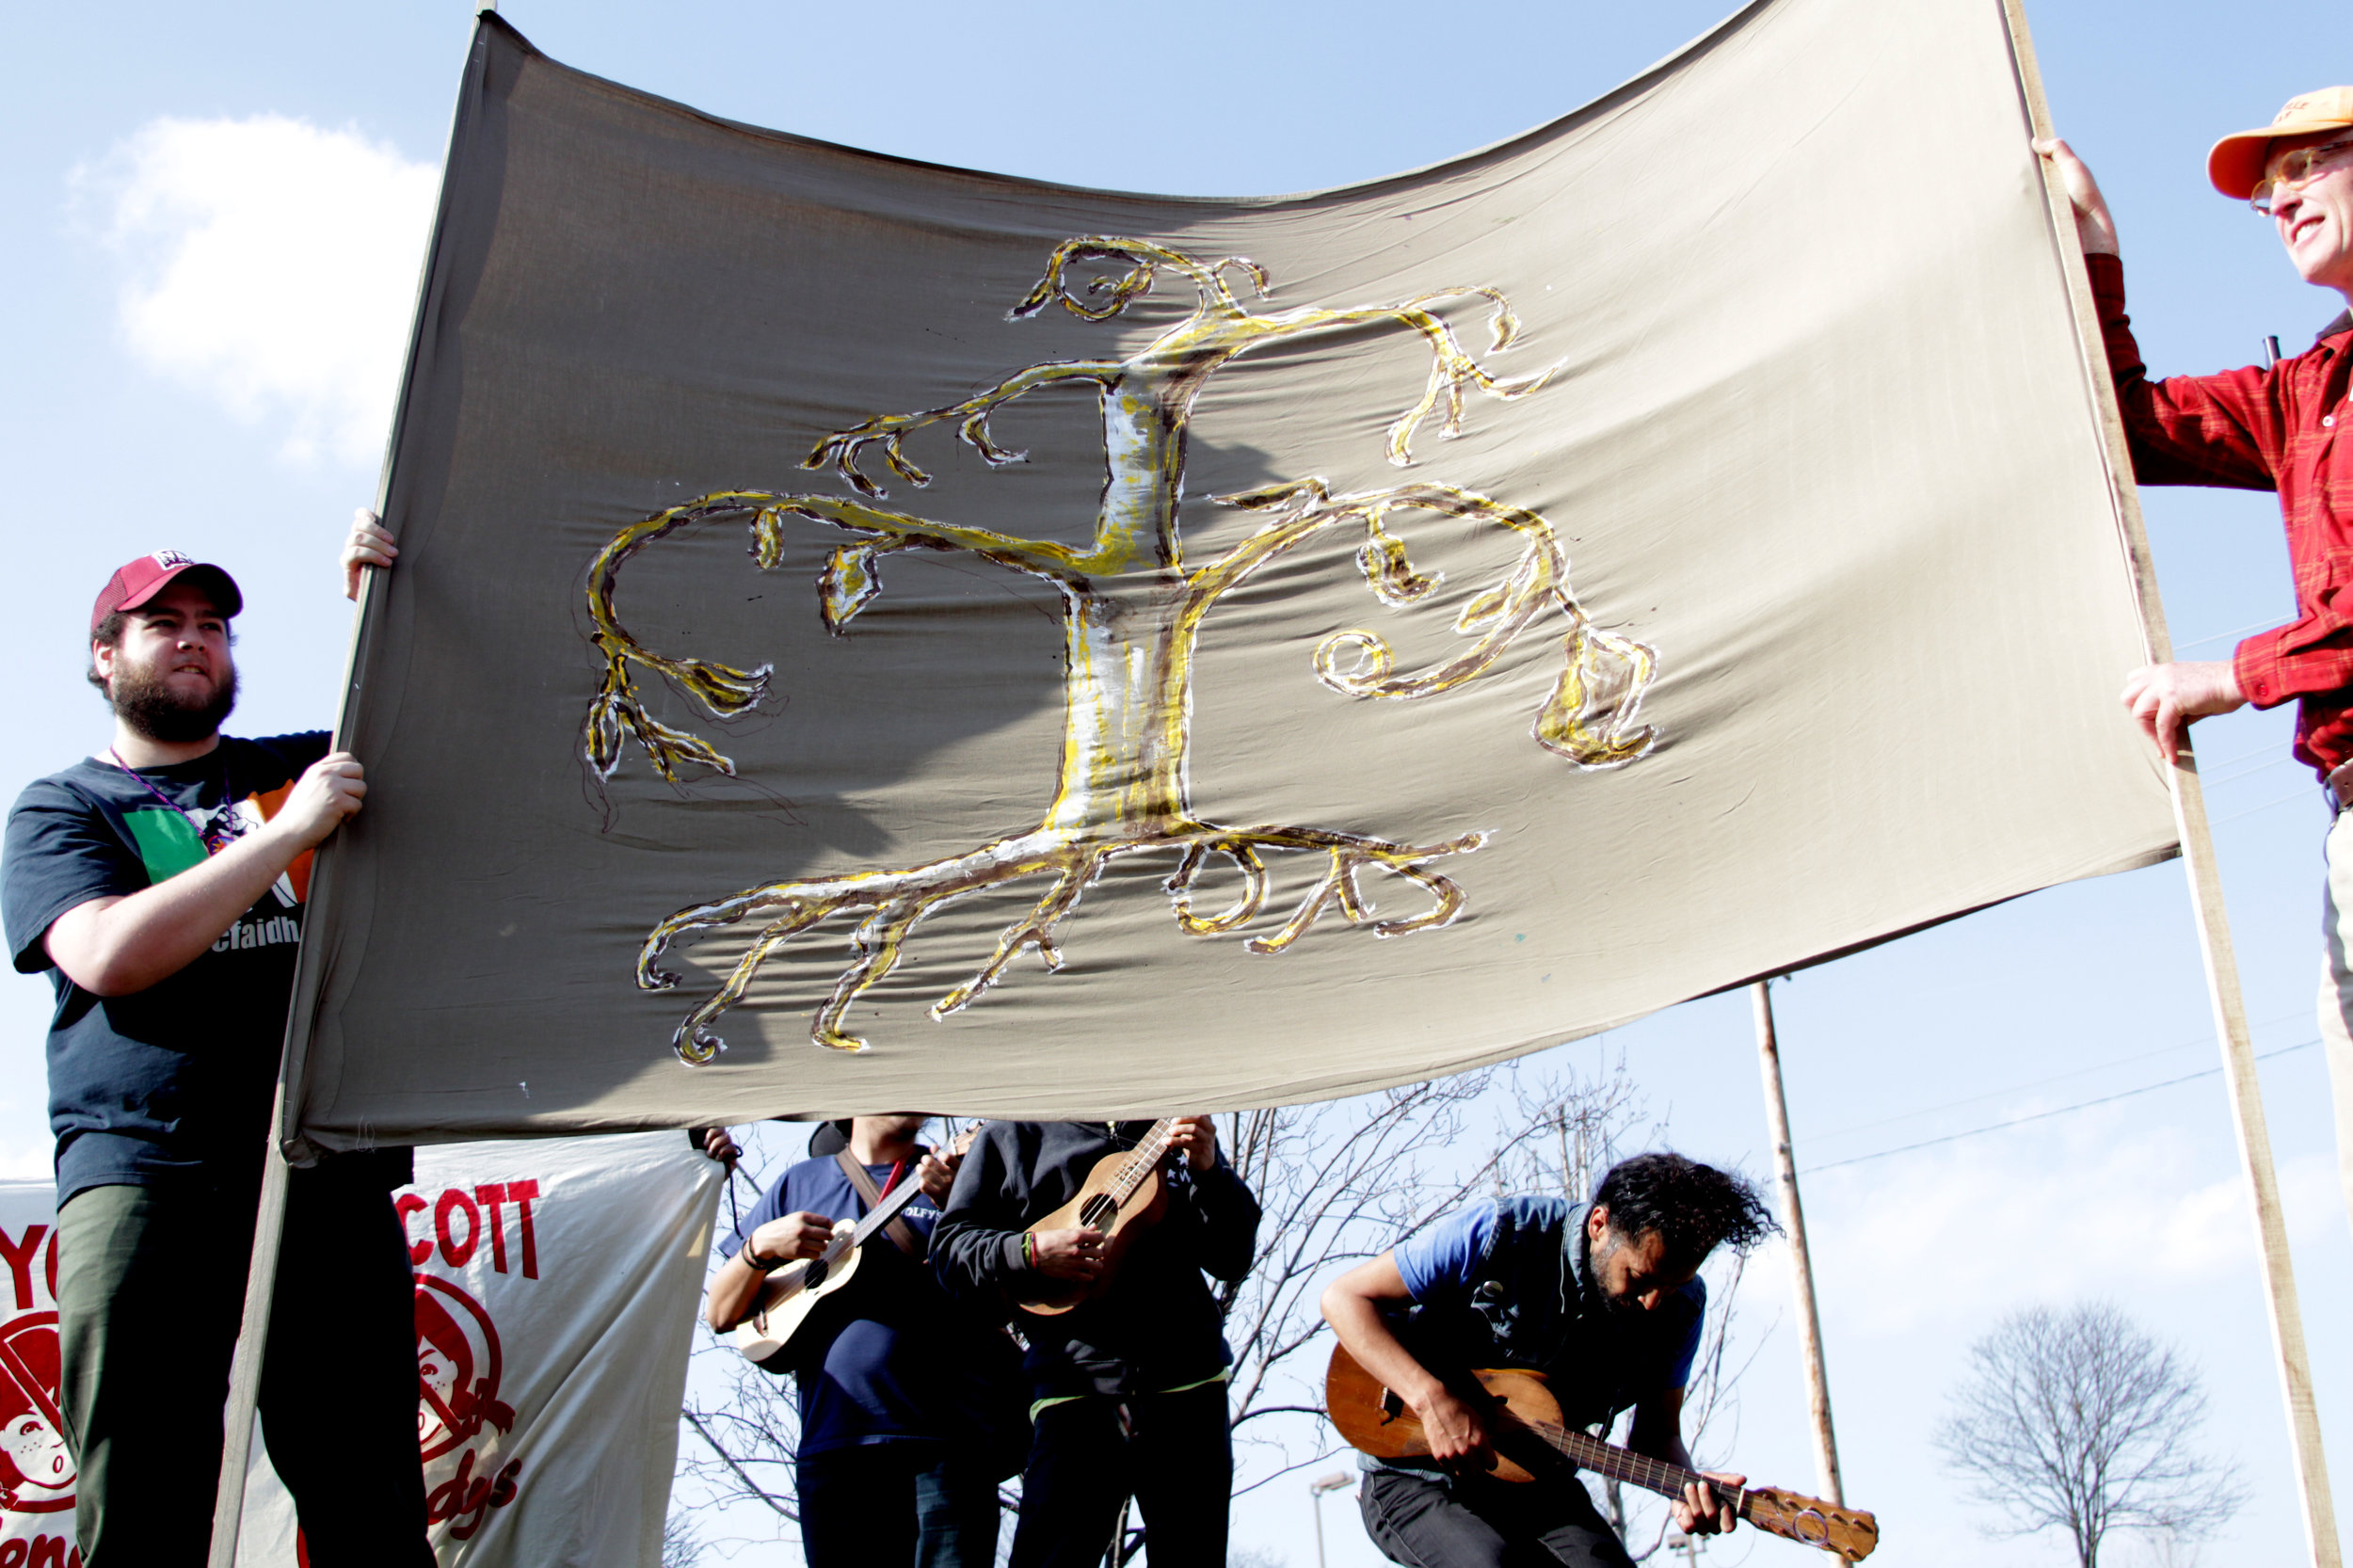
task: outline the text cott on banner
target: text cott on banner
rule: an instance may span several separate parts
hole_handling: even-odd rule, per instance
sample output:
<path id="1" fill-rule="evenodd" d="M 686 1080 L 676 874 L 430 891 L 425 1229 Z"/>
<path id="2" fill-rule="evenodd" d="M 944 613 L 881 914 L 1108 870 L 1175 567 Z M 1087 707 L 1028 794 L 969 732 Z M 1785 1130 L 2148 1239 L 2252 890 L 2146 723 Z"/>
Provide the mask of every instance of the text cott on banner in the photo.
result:
<path id="1" fill-rule="evenodd" d="M 691 1339 L 723 1169 L 673 1132 L 611 1138 L 446 1145 L 418 1151 L 416 1183 L 397 1195 L 415 1270 L 420 1455 L 425 1470 L 431 1543 L 443 1568 L 636 1568 L 659 1560 Z M 237 1559 L 242 1568 L 298 1568 L 293 1500 L 271 1470 L 257 1429 Z"/>
<path id="2" fill-rule="evenodd" d="M 1492 1062 L 2057 882 L 2145 864 L 2173 849 L 2166 781 L 2113 696 L 2144 654 L 2090 389 L 2001 8 L 1994 0 L 1769 0 L 1606 99 L 1516 139 L 1420 172 L 1333 192 L 1241 201 L 1112 195 L 922 166 L 729 123 L 565 69 L 485 16 L 464 82 L 388 493 L 403 562 L 379 586 L 350 722 L 373 788 L 317 893 L 304 955 L 305 1061 L 293 1124 L 322 1145 L 922 1108 L 1039 1117 L 1250 1106 L 1363 1090 Z M 1180 85 L 1118 135 L 1183 134 Z M 1039 136 L 1109 134 L 1079 115 L 1039 118 Z"/>

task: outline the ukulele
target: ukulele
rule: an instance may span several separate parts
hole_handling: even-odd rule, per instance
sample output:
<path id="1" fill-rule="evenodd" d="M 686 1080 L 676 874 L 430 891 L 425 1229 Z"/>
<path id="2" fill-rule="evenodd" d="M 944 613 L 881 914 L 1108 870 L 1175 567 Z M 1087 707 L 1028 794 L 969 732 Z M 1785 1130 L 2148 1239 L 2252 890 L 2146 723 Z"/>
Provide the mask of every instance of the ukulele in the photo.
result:
<path id="1" fill-rule="evenodd" d="M 1090 1281 L 1039 1278 L 1027 1282 L 1017 1304 L 1026 1313 L 1038 1316 L 1062 1315 L 1100 1295 L 1109 1286 L 1132 1240 L 1160 1219 L 1169 1201 L 1160 1170 L 1177 1117 L 1164 1117 L 1155 1122 L 1133 1149 L 1110 1154 L 1096 1162 L 1074 1199 L 1027 1228 L 1030 1235 L 1064 1229 L 1091 1228 L 1104 1236 L 1100 1272 Z"/>
<path id="2" fill-rule="evenodd" d="M 1763 1530 L 1833 1553 L 1848 1562 L 1859 1561 L 1878 1544 L 1879 1531 L 1874 1516 L 1775 1487 L 1737 1487 L 1613 1445 L 1567 1425 L 1543 1374 L 1514 1368 L 1469 1372 L 1481 1395 L 1496 1453 L 1494 1479 L 1518 1482 L 1536 1480 L 1539 1471 L 1563 1477 L 1563 1462 L 1671 1497 L 1681 1497 L 1688 1483 L 1701 1483 L 1733 1503 L 1735 1513 Z M 1361 1451 L 1381 1459 L 1427 1458 L 1432 1450 L 1419 1418 L 1405 1402 L 1356 1362 L 1343 1347 L 1336 1347 L 1326 1379 L 1326 1411 L 1343 1439 Z"/>
<path id="3" fill-rule="evenodd" d="M 744 1358 L 764 1368 L 784 1366 L 792 1342 L 824 1301 L 847 1288 L 856 1274 L 861 1247 L 893 1220 L 920 1193 L 920 1183 L 910 1176 L 862 1219 L 837 1221 L 829 1242 L 818 1257 L 792 1264 L 770 1274 L 762 1285 L 751 1312 L 731 1331 L 735 1347 Z M 958 1158 L 967 1153 L 983 1125 L 975 1122 L 951 1144 L 950 1158 Z"/>

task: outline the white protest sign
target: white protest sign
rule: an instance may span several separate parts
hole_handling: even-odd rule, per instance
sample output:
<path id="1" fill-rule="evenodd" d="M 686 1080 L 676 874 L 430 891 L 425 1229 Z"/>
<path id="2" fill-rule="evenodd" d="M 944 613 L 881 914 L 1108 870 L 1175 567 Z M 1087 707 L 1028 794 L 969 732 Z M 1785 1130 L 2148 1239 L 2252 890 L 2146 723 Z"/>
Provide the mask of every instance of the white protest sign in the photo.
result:
<path id="1" fill-rule="evenodd" d="M 0 1182 L 0 1255 L 8 1278 L 5 1317 L 0 1317 L 0 1568 L 80 1568 L 73 1526 L 75 1470 L 65 1444 L 58 1408 L 58 1346 L 55 1293 L 56 1265 L 54 1186 L 47 1182 Z"/>
<path id="2" fill-rule="evenodd" d="M 417 1150 L 415 1182 L 395 1196 L 415 1268 L 420 1452 L 424 1464 L 431 1542 L 443 1567 L 639 1568 L 659 1559 L 697 1298 L 723 1172 L 676 1130 L 609 1137 L 438 1145 Z M 307 1568 L 288 1496 L 255 1442 L 239 1568 Z"/>

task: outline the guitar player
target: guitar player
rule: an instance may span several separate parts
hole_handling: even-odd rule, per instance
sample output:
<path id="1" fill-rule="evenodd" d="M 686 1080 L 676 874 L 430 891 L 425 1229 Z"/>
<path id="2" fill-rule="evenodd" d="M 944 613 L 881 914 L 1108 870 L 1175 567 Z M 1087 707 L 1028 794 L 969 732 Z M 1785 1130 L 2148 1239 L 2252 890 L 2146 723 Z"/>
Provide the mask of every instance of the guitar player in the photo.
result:
<path id="1" fill-rule="evenodd" d="M 1631 1407 L 1629 1448 L 1691 1469 L 1679 1428 L 1683 1393 L 1699 1345 L 1706 1291 L 1696 1271 L 1720 1243 L 1745 1251 L 1777 1225 L 1746 1180 L 1669 1152 L 1650 1152 L 1620 1162 L 1606 1174 L 1588 1207 L 1547 1196 L 1503 1198 L 1455 1213 L 1337 1278 L 1322 1294 L 1321 1308 L 1349 1353 L 1419 1416 L 1432 1439 L 1429 1461 L 1368 1461 L 1359 1502 L 1369 1534 L 1391 1560 L 1421 1568 L 1497 1568 L 1545 1553 L 1567 1568 L 1631 1568 L 1632 1560 L 1583 1485 L 1512 1484 L 1485 1475 L 1495 1459 L 1483 1413 L 1431 1370 L 1516 1368 L 1544 1373 L 1570 1427 L 1605 1425 Z M 1671 1505 L 1675 1527 L 1689 1534 L 1731 1530 L 1735 1515 L 1714 1492 L 1693 1483 Z M 1746 1478 L 1716 1476 L 1735 1487 Z"/>
<path id="2" fill-rule="evenodd" d="M 1232 1465 L 1225 1391 L 1232 1357 L 1223 1335 L 1223 1315 L 1203 1276 L 1240 1281 L 1253 1264 L 1260 1208 L 1220 1151 L 1210 1117 L 1178 1117 L 1168 1130 L 1168 1205 L 1156 1224 L 1139 1233 L 1093 1299 L 1061 1316 L 1023 1318 L 1033 1428 L 1011 1561 L 1012 1568 L 1074 1568 L 1101 1562 L 1123 1501 L 1132 1496 L 1142 1514 L 1153 1568 L 1224 1568 Z M 991 1123 L 966 1158 L 935 1236 L 934 1269 L 952 1294 L 977 1310 L 999 1311 L 1042 1281 L 1093 1282 L 1104 1274 L 1104 1238 L 1087 1226 L 1032 1234 L 1026 1228 L 1068 1204 L 1100 1162 L 1144 1141 L 1155 1123 Z"/>
<path id="3" fill-rule="evenodd" d="M 706 1320 L 723 1334 L 750 1313 L 768 1272 L 823 1252 L 837 1220 L 856 1219 L 904 1182 L 919 1182 L 923 1193 L 862 1248 L 857 1275 L 792 1342 L 800 1418 L 794 1472 L 804 1551 L 809 1568 L 993 1568 L 999 1524 L 998 1480 L 1012 1467 L 996 1460 L 1007 1448 L 1006 1419 L 1017 1374 L 1004 1336 L 953 1309 L 924 1264 L 927 1240 L 953 1177 L 955 1156 L 938 1156 L 918 1142 L 925 1117 L 898 1114 L 824 1124 L 810 1144 L 811 1158 L 791 1166 L 718 1248 L 726 1258 L 707 1288 Z"/>

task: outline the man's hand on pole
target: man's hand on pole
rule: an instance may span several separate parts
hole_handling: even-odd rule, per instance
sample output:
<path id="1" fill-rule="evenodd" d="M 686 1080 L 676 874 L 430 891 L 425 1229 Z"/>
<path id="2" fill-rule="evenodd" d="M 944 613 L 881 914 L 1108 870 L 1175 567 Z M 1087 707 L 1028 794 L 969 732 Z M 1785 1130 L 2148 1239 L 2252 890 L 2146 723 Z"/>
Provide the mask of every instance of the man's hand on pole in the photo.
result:
<path id="1" fill-rule="evenodd" d="M 364 507 L 355 510 L 352 526 L 341 556 L 347 600 L 358 599 L 362 568 L 389 568 L 399 552 L 392 536 L 382 527 L 378 515 Z"/>
<path id="2" fill-rule="evenodd" d="M 2168 663 L 2136 669 L 2129 677 L 2121 696 L 2144 732 L 2151 737 L 2169 764 L 2181 752 L 2186 724 L 2196 718 L 2230 712 L 2246 704 L 2232 664 L 2226 661 Z"/>
<path id="3" fill-rule="evenodd" d="M 284 856 L 287 863 L 305 850 L 314 847 L 345 820 L 360 810 L 367 789 L 360 765 L 349 752 L 333 752 L 308 767 L 261 833 L 283 839 L 290 846 Z"/>
<path id="4" fill-rule="evenodd" d="M 2121 251 L 2115 225 L 2106 203 L 2089 168 L 2062 139 L 2040 138 L 2032 143 L 2035 152 L 2051 161 L 2061 176 L 2062 184 L 2073 208 L 2083 249 L 2089 254 L 2120 255 Z"/>

